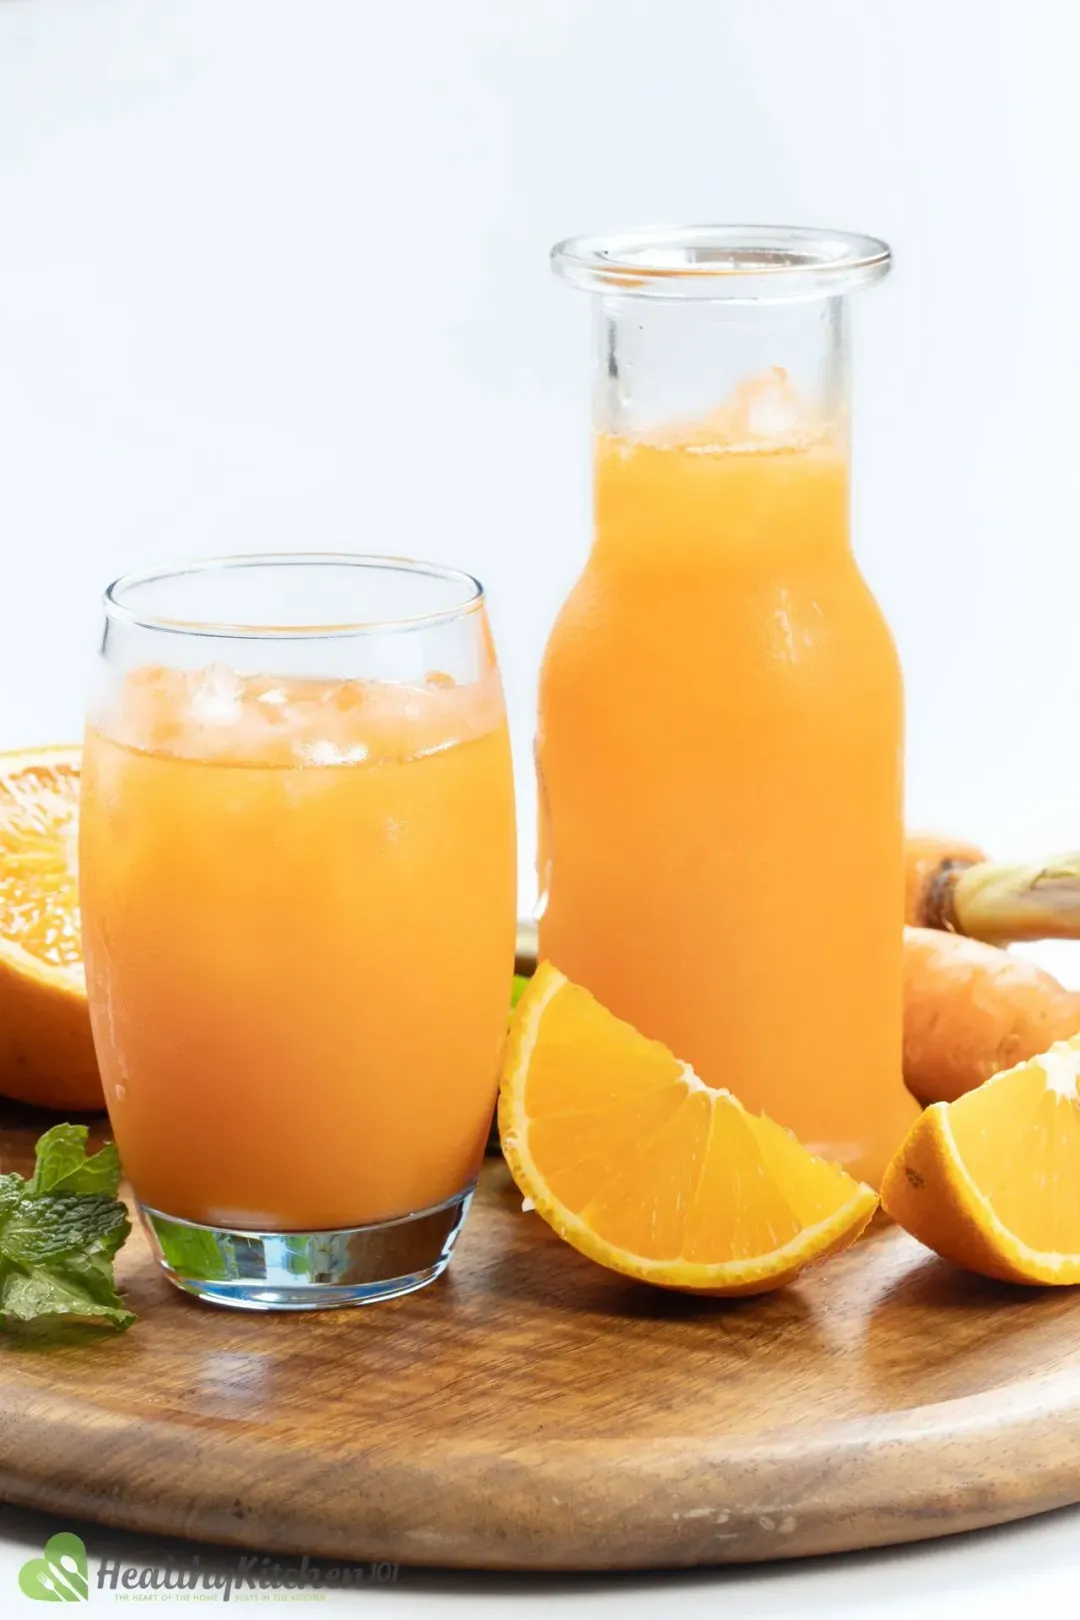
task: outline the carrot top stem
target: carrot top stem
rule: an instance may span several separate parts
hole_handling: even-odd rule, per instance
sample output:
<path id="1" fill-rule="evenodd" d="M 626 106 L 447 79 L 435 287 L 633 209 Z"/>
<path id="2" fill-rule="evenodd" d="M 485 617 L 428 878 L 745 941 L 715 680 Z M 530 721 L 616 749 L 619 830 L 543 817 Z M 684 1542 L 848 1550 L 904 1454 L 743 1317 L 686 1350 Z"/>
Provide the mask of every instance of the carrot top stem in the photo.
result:
<path id="1" fill-rule="evenodd" d="M 1080 852 L 1072 852 L 1040 863 L 1013 865 L 987 861 L 949 871 L 943 870 L 935 883 L 934 904 L 937 914 L 932 926 L 945 927 L 991 944 L 1054 938 L 1080 938 Z"/>

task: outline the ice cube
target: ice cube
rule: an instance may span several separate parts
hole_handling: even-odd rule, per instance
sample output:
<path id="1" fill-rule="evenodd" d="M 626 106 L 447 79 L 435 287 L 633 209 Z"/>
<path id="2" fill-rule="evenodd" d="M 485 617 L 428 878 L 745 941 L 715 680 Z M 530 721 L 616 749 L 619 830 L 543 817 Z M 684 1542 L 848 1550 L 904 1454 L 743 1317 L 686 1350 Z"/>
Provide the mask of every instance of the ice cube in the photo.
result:
<path id="1" fill-rule="evenodd" d="M 798 400 L 782 368 L 776 368 L 760 380 L 760 387 L 749 393 L 746 403 L 746 427 L 751 437 L 775 440 L 783 439 L 797 426 L 799 419 Z"/>
<path id="2" fill-rule="evenodd" d="M 319 739 L 301 744 L 297 751 L 308 764 L 316 766 L 336 765 L 342 763 L 342 753 L 337 744 L 329 739 Z"/>
<path id="3" fill-rule="evenodd" d="M 353 679 L 344 681 L 328 688 L 318 700 L 322 706 L 344 714 L 351 714 L 366 702 L 367 691 L 365 682 Z"/>
<path id="4" fill-rule="evenodd" d="M 213 725 L 233 725 L 240 718 L 244 684 L 237 672 L 225 663 L 218 661 L 191 675 L 188 691 L 191 716 L 197 723 Z"/>

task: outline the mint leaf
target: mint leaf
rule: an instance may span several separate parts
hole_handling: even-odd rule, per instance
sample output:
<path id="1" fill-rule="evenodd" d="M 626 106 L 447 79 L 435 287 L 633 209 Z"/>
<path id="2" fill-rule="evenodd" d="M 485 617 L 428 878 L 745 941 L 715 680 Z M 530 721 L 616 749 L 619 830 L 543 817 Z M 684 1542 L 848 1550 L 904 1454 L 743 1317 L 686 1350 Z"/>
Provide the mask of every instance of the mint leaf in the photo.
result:
<path id="1" fill-rule="evenodd" d="M 37 1143 L 35 1174 L 27 1181 L 17 1174 L 0 1175 L 0 1328 L 77 1321 L 127 1328 L 135 1319 L 116 1290 L 111 1261 L 131 1231 L 127 1209 L 116 1195 L 121 1173 L 117 1151 L 111 1143 L 89 1157 L 86 1152 L 87 1127 L 62 1124 L 46 1132 Z"/>
<path id="2" fill-rule="evenodd" d="M 29 1323 L 44 1318 L 73 1318 L 81 1320 L 103 1320 L 120 1329 L 130 1326 L 136 1319 L 123 1305 L 115 1290 L 111 1290 L 114 1303 L 94 1296 L 80 1275 L 69 1277 L 60 1272 L 35 1268 L 25 1273 L 12 1271 L 6 1275 L 0 1288 L 0 1315 L 11 1321 Z"/>
<path id="3" fill-rule="evenodd" d="M 24 1195 L 26 1184 L 22 1176 L 14 1172 L 0 1175 L 0 1222 L 20 1202 Z"/>
<path id="4" fill-rule="evenodd" d="M 127 1310 L 115 1286 L 111 1258 L 103 1254 L 80 1254 L 67 1257 L 56 1268 L 50 1267 L 48 1275 L 72 1291 L 80 1291 L 91 1303 L 94 1309 L 84 1309 L 84 1314 L 105 1316 L 124 1328 L 136 1319 L 133 1313 Z"/>
<path id="5" fill-rule="evenodd" d="M 97 1305 L 123 1310 L 123 1302 L 116 1288 L 110 1256 L 103 1254 L 83 1254 L 66 1257 L 59 1268 L 59 1274 L 69 1285 L 81 1287 Z"/>
<path id="6" fill-rule="evenodd" d="M 513 978 L 510 1004 L 511 1010 L 515 1009 L 529 983 L 529 979 L 521 975 L 515 974 Z"/>
<path id="7" fill-rule="evenodd" d="M 31 1196 L 51 1192 L 64 1192 L 81 1194 L 101 1194 L 107 1197 L 116 1197 L 121 1174 L 117 1150 L 112 1143 L 107 1144 L 95 1155 L 88 1157 L 86 1151 L 88 1128 L 84 1125 L 59 1124 L 43 1134 L 36 1146 L 36 1168 L 27 1189 Z"/>
<path id="8" fill-rule="evenodd" d="M 90 1195 L 48 1195 L 36 1198 L 28 1194 L 0 1228 L 0 1247 L 10 1261 L 30 1266 L 83 1252 L 114 1255 L 130 1231 L 130 1222 L 124 1205 L 117 1200 Z"/>

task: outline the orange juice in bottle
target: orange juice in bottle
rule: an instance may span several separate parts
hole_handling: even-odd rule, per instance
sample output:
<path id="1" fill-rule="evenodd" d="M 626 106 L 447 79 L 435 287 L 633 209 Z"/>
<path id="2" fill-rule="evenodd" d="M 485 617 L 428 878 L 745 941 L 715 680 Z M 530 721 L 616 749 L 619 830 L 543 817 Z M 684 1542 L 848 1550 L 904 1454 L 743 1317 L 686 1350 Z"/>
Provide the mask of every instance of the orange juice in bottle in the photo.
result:
<path id="1" fill-rule="evenodd" d="M 460 617 L 386 627 L 264 634 L 261 609 L 245 637 L 115 620 L 116 672 L 91 710 L 84 754 L 79 874 L 91 1016 L 113 1130 L 126 1169 L 168 1270 L 182 1285 L 228 1303 L 312 1306 L 402 1293 L 440 1271 L 467 1204 L 488 1131 L 505 1028 L 515 932 L 515 843 L 509 747 L 500 685 L 478 599 Z M 369 613 L 371 572 L 398 564 L 323 563 L 337 612 Z M 139 586 L 119 589 L 129 614 Z M 457 676 L 428 659 L 457 661 Z"/>
<path id="2" fill-rule="evenodd" d="M 893 641 L 850 548 L 844 292 L 885 272 L 888 250 L 869 239 L 717 229 L 562 245 L 556 259 L 566 277 L 597 292 L 598 365 L 594 546 L 552 632 L 543 666 L 538 737 L 540 952 L 614 1011 L 675 1050 L 701 1077 L 792 1128 L 808 1146 L 875 1184 L 918 1109 L 901 1080 L 902 824 L 902 686 Z"/>

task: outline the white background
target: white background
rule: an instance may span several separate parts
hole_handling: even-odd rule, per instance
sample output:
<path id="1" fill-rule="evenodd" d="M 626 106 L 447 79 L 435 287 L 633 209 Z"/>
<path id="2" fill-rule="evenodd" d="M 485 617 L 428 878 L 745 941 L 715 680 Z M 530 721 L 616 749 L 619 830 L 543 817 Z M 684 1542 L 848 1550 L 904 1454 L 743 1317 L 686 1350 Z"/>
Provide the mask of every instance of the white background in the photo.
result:
<path id="1" fill-rule="evenodd" d="M 1080 513 L 1080 5 L 1064 0 L 207 0 L 0 0 L 0 744 L 75 737 L 101 585 L 127 567 L 227 549 L 335 546 L 414 553 L 464 564 L 488 583 L 512 708 L 522 801 L 524 900 L 532 900 L 531 726 L 535 670 L 546 629 L 587 547 L 587 308 L 546 270 L 547 247 L 564 233 L 661 220 L 772 220 L 868 229 L 893 242 L 898 270 L 857 308 L 857 545 L 901 640 L 909 687 L 911 814 L 1022 855 L 1080 843 L 1080 772 L 1075 769 Z"/>
<path id="2" fill-rule="evenodd" d="M 101 585 L 125 568 L 227 549 L 335 547 L 415 553 L 468 566 L 488 583 L 510 698 L 522 794 L 524 899 L 531 899 L 530 710 L 545 630 L 587 547 L 587 310 L 546 271 L 547 247 L 562 234 L 656 221 L 761 219 L 872 230 L 893 242 L 898 271 L 857 309 L 857 544 L 899 636 L 910 692 L 910 813 L 1022 855 L 1080 843 L 1080 774 L 1076 762 L 1080 578 L 1080 7 L 1067 0 L 177 0 L 0 0 L 0 745 L 76 737 Z M 986 1547 L 1027 1545 L 1044 1575 L 1071 1555 L 1075 1521 L 1047 1521 L 1056 1544 L 970 1542 L 971 1581 L 990 1591 L 1001 1576 Z M 876 1589 L 859 1581 L 836 1600 L 854 1614 Z M 739 1612 L 780 1613 L 764 1595 Z"/>

